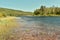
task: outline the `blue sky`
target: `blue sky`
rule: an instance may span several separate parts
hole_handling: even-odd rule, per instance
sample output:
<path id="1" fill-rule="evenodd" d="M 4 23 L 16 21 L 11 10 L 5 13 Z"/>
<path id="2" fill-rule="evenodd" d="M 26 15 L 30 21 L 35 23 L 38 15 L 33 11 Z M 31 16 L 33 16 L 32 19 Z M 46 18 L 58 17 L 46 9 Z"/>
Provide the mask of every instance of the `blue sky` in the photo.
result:
<path id="1" fill-rule="evenodd" d="M 0 0 L 0 7 L 7 8 L 15 9 L 19 10 L 28 11 L 33 11 L 37 8 L 40 8 L 41 5 L 44 5 L 49 7 L 50 6 L 54 6 L 52 5 L 59 6 L 60 6 L 60 0 Z"/>

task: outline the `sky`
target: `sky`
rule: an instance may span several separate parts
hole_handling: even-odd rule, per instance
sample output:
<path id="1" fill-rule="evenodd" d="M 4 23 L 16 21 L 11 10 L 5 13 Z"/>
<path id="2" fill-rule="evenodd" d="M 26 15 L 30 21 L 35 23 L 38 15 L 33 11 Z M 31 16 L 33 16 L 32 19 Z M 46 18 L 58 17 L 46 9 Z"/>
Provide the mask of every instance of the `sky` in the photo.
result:
<path id="1" fill-rule="evenodd" d="M 33 11 L 38 8 L 40 8 L 41 4 L 42 5 L 49 7 L 55 5 L 55 6 L 59 6 L 60 8 L 60 0 L 0 0 L 0 7 L 5 8 L 13 9 L 26 11 Z"/>

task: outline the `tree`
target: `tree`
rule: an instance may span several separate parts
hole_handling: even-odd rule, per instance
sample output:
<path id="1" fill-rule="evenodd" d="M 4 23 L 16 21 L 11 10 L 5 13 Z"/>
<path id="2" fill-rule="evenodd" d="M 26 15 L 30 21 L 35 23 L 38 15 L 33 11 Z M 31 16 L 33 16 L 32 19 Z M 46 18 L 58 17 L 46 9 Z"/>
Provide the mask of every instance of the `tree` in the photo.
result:
<path id="1" fill-rule="evenodd" d="M 34 11 L 34 15 L 39 15 L 40 13 L 38 9 Z"/>
<path id="2" fill-rule="evenodd" d="M 45 6 L 41 6 L 40 11 L 41 9 L 41 14 L 42 16 L 45 12 L 45 8 L 47 8 Z"/>

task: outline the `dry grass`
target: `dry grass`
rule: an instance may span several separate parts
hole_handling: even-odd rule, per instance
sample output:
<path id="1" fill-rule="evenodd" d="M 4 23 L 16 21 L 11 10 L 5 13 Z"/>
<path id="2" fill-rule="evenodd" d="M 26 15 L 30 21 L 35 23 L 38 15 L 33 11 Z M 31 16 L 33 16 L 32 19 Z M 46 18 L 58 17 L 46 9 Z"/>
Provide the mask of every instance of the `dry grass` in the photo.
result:
<path id="1" fill-rule="evenodd" d="M 17 22 L 15 22 L 15 17 L 7 17 L 5 18 L 0 18 L 0 40 L 5 40 L 5 38 L 3 38 L 7 35 L 5 34 L 10 34 L 10 31 L 16 27 L 17 27 Z"/>

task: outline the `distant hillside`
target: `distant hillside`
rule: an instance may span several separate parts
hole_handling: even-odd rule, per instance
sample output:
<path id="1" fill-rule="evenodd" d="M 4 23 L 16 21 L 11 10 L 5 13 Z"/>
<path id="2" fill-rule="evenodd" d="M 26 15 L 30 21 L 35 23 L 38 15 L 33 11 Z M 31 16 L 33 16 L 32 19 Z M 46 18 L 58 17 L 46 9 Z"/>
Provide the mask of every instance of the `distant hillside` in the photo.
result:
<path id="1" fill-rule="evenodd" d="M 4 8 L 0 8 L 0 17 L 12 16 L 31 16 L 32 14 L 32 12 L 27 12 L 19 10 L 10 9 Z"/>

